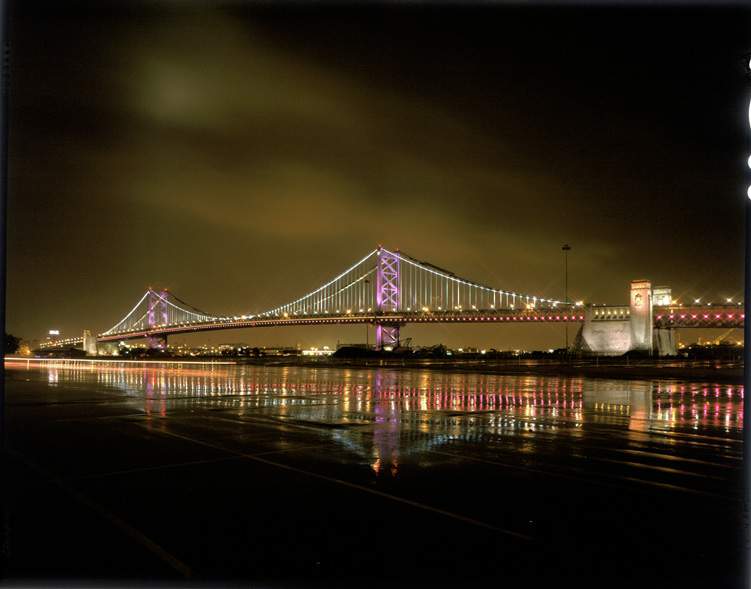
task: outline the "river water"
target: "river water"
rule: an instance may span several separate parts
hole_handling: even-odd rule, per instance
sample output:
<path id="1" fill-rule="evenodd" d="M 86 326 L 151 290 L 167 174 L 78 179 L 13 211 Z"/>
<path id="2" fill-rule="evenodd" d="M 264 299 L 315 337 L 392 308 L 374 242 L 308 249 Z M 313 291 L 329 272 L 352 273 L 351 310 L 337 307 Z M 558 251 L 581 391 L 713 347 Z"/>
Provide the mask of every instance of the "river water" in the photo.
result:
<path id="1" fill-rule="evenodd" d="M 743 386 L 705 382 L 510 375 L 413 369 L 352 369 L 242 365 L 34 362 L 6 362 L 10 446 L 60 475 L 102 480 L 148 469 L 181 468 L 191 460 L 144 452 L 140 438 L 148 435 L 152 446 L 175 441 L 253 461 L 271 469 L 269 477 L 298 476 L 382 496 L 470 527 L 474 525 L 545 546 L 568 539 L 588 548 L 589 557 L 603 563 L 614 556 L 602 553 L 597 534 L 629 524 L 628 512 L 638 502 L 641 541 L 670 547 L 678 557 L 690 557 L 733 578 L 738 560 L 736 515 L 741 494 Z M 196 552 L 181 545 L 181 538 L 153 531 L 191 567 L 216 574 L 209 548 Z M 336 550 L 319 548 L 300 548 L 293 562 L 326 562 Z M 61 446 L 55 459 L 34 440 L 33 436 L 55 436 Z M 250 475 L 218 470 L 213 475 L 226 486 Z M 696 544 L 725 533 L 721 546 L 695 553 Z M 487 509 L 477 505 L 478 496 L 504 498 L 505 505 Z M 352 540 L 351 562 L 363 564 L 370 557 Z M 629 551 L 639 540 L 629 535 L 610 543 Z M 263 566 L 280 558 L 276 553 L 254 566 L 269 578 L 275 574 Z M 686 521 L 687 506 L 703 525 Z M 659 565 L 647 559 L 639 564 L 645 571 Z M 121 449 L 101 459 L 104 446 Z M 337 574 L 353 573 L 339 562 Z M 573 509 L 582 522 L 571 527 Z M 552 506 L 558 501 L 569 506 L 562 511 Z M 65 462 L 69 453 L 77 454 L 77 461 Z M 374 504 L 368 518 L 381 508 Z"/>

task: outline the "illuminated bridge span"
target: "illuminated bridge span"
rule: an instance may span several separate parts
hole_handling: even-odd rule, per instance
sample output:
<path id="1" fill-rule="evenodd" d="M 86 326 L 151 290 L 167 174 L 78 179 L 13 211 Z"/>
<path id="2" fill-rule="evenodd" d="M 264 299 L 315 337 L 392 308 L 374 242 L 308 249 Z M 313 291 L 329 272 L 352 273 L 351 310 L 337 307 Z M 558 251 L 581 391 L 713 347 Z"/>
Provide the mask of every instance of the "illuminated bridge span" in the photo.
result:
<path id="1" fill-rule="evenodd" d="M 86 331 L 83 338 L 46 342 L 45 348 L 82 342 L 87 351 L 96 350 L 96 343 L 147 338 L 153 348 L 165 346 L 168 335 L 227 329 L 332 324 L 374 324 L 376 331 L 376 348 L 388 349 L 398 346 L 400 328 L 409 323 L 449 323 L 528 324 L 552 322 L 575 323 L 584 327 L 579 333 L 577 346 L 592 351 L 613 352 L 635 349 L 653 349 L 652 329 L 671 332 L 675 327 L 740 327 L 745 317 L 738 307 L 694 308 L 653 305 L 653 291 L 648 281 L 633 281 L 631 287 L 631 303 L 625 306 L 587 306 L 489 286 L 462 278 L 449 271 L 399 252 L 379 247 L 340 274 L 316 289 L 292 301 L 260 313 L 228 316 L 212 315 L 185 302 L 166 290 L 159 291 L 149 288 L 135 305 L 120 321 L 94 338 Z"/>
<path id="2" fill-rule="evenodd" d="M 581 321 L 585 317 L 576 311 L 571 303 L 487 286 L 460 277 L 451 272 L 401 253 L 378 247 L 346 270 L 323 285 L 295 300 L 260 313 L 236 316 L 214 316 L 191 306 L 167 291 L 147 290 L 135 306 L 115 325 L 96 338 L 101 342 L 147 337 L 163 343 L 167 335 L 213 330 L 292 325 L 348 324 L 369 323 L 376 325 L 376 344 L 378 348 L 398 346 L 400 327 L 407 323 L 450 322 Z"/>

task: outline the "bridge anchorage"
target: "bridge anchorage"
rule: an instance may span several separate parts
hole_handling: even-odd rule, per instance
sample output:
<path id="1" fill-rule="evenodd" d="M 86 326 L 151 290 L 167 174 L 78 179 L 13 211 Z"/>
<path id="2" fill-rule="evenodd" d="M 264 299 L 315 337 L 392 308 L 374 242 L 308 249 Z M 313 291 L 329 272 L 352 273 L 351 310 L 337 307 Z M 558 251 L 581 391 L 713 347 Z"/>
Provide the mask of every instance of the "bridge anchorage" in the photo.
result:
<path id="1" fill-rule="evenodd" d="M 375 326 L 377 350 L 388 350 L 399 346 L 400 330 L 409 323 L 491 323 L 496 324 L 575 323 L 580 326 L 574 348 L 591 353 L 617 355 L 631 350 L 656 351 L 662 355 L 675 353 L 675 328 L 696 327 L 742 327 L 745 318 L 739 306 L 702 308 L 674 305 L 668 288 L 654 288 L 647 280 L 631 281 L 628 305 L 602 306 L 577 304 L 490 287 L 458 276 L 452 272 L 400 252 L 379 246 L 346 270 L 316 289 L 290 302 L 257 314 L 218 316 L 199 310 L 168 291 L 148 288 L 133 308 L 114 326 L 94 337 L 88 332 L 85 337 L 47 342 L 42 346 L 47 348 L 83 344 L 87 353 L 97 354 L 97 345 L 132 339 L 146 339 L 152 348 L 165 348 L 169 335 L 228 329 L 332 324 L 348 325 L 371 324 Z"/>

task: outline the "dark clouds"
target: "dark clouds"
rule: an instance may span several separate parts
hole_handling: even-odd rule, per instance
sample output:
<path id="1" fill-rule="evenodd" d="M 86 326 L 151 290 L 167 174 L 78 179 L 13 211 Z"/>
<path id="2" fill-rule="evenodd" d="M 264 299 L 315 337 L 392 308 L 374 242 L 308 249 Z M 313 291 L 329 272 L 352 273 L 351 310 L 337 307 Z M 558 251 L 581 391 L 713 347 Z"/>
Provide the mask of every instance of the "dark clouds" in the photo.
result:
<path id="1" fill-rule="evenodd" d="M 736 10 L 671 11 L 370 8 L 366 10 L 200 6 L 110 5 L 108 10 L 44 12 L 19 4 L 13 13 L 8 308 L 9 329 L 31 338 L 56 325 L 68 332 L 109 327 L 135 301 L 146 284 L 165 285 L 201 308 L 220 313 L 254 312 L 300 295 L 382 243 L 499 287 L 560 297 L 562 289 L 561 243 L 572 242 L 570 290 L 579 299 L 622 302 L 628 280 L 644 276 L 697 296 L 739 295 L 742 288 L 742 213 L 745 156 L 743 76 L 739 64 L 749 13 Z M 554 330 L 522 334 L 446 329 L 429 332 L 415 330 L 424 341 L 547 346 Z M 320 332 L 292 330 L 270 334 L 241 333 L 214 338 L 322 343 Z"/>

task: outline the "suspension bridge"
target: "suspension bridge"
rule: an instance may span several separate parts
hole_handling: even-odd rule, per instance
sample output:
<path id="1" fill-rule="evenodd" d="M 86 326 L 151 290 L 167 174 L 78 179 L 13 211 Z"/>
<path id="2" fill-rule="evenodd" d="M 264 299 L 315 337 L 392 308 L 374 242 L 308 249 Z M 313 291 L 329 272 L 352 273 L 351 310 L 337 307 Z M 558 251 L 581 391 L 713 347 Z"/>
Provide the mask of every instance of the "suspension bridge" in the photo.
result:
<path id="1" fill-rule="evenodd" d="M 96 344 L 146 338 L 150 347 L 166 347 L 167 336 L 216 330 L 330 324 L 373 324 L 375 328 L 376 349 L 393 349 L 399 345 L 400 330 L 409 323 L 477 323 L 496 324 L 572 323 L 582 327 L 577 338 L 579 347 L 597 352 L 614 352 L 632 349 L 652 349 L 657 337 L 670 352 L 672 334 L 677 327 L 742 327 L 745 317 L 738 304 L 717 307 L 658 305 L 649 281 L 632 281 L 630 305 L 591 306 L 493 287 L 462 278 L 452 272 L 398 251 L 392 251 L 379 246 L 350 267 L 321 286 L 294 300 L 262 312 L 228 316 L 207 313 L 182 300 L 169 291 L 149 288 L 121 320 L 95 337 L 84 331 L 84 337 L 51 340 L 41 345 L 46 348 L 83 344 L 87 352 L 96 349 Z"/>

